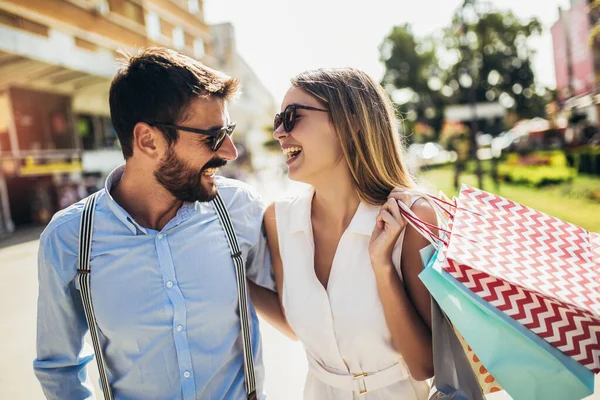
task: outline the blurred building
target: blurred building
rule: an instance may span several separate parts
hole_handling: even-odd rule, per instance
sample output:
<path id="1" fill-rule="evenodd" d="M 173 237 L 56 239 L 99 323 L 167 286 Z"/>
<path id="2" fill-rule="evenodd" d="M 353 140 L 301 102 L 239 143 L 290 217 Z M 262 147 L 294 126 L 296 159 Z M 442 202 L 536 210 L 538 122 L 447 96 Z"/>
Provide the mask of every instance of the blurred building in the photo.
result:
<path id="1" fill-rule="evenodd" d="M 600 17 L 600 11 L 598 1 L 584 0 L 570 0 L 570 9 L 566 10 L 559 8 L 559 19 L 551 28 L 553 44 L 558 101 L 562 109 L 570 110 L 572 114 L 580 116 L 593 124 L 597 124 L 599 120 L 600 89 L 600 41 L 594 38 L 593 32 L 599 29 L 598 21 Z"/>
<path id="2" fill-rule="evenodd" d="M 13 230 L 14 226 L 47 222 L 53 213 L 99 187 L 107 173 L 123 161 L 116 134 L 111 124 L 108 101 L 110 83 L 118 67 L 119 51 L 151 46 L 169 47 L 195 58 L 214 68 L 227 66 L 228 72 L 240 77 L 251 93 L 261 84 L 244 62 L 237 59 L 234 39 L 225 37 L 215 41 L 220 57 L 231 56 L 223 60 L 217 60 L 213 46 L 213 29 L 204 21 L 202 0 L 3 0 L 0 4 L 0 236 Z M 245 118 L 237 117 L 239 132 L 246 130 L 246 119 L 249 126 L 255 122 L 251 116 L 250 104 L 255 101 L 262 106 L 262 89 L 247 98 L 244 106 Z M 222 45 L 232 46 L 228 53 L 223 51 Z M 250 77 L 250 85 L 245 82 L 245 77 Z"/>
<path id="3" fill-rule="evenodd" d="M 240 55 L 237 50 L 234 28 L 229 22 L 210 26 L 213 37 L 213 53 L 217 62 L 216 68 L 240 79 L 242 84 L 240 97 L 230 105 L 230 114 L 237 124 L 235 141 L 241 156 L 235 163 L 236 173 L 262 168 L 267 166 L 264 144 L 269 137 L 268 132 L 272 132 L 272 121 L 276 111 L 275 102 L 272 94 L 264 85 L 252 69 Z"/>
<path id="4" fill-rule="evenodd" d="M 476 120 L 480 132 L 496 136 L 505 130 L 505 120 L 507 112 L 505 108 L 498 102 L 487 102 L 484 103 L 452 105 L 445 107 L 444 112 L 445 119 L 452 122 L 459 122 L 468 125 L 471 121 Z"/>

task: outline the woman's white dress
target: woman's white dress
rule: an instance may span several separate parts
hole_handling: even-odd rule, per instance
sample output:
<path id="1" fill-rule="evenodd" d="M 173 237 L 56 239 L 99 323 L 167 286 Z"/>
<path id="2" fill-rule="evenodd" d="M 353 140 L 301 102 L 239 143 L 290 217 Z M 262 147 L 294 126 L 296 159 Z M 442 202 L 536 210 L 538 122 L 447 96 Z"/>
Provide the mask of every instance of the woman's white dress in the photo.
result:
<path id="1" fill-rule="evenodd" d="M 282 292 L 284 310 L 289 323 L 305 347 L 309 364 L 309 371 L 305 386 L 304 398 L 336 400 L 357 399 L 376 400 L 392 399 L 401 400 L 426 400 L 429 392 L 428 383 L 414 380 L 410 375 L 402 356 L 395 350 L 378 293 L 368 251 L 368 245 L 380 207 L 361 202 L 351 222 L 341 238 L 333 260 L 327 289 L 319 282 L 314 269 L 314 244 L 311 221 L 311 204 L 314 193 L 312 189 L 295 197 L 284 199 L 275 203 L 275 210 L 284 278 Z M 402 233 L 393 252 L 393 261 L 400 276 L 400 259 L 404 234 Z"/>

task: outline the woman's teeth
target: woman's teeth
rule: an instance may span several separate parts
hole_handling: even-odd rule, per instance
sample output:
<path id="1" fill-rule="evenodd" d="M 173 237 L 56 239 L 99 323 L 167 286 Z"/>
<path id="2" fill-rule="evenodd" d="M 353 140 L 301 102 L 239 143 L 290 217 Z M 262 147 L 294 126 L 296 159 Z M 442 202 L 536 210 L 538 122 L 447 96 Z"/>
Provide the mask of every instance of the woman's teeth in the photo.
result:
<path id="1" fill-rule="evenodd" d="M 203 175 L 210 176 L 214 175 L 218 169 L 219 168 L 208 168 L 203 171 Z"/>
<path id="2" fill-rule="evenodd" d="M 289 158 L 287 159 L 292 158 L 298 155 L 302 150 L 302 148 L 300 147 L 288 147 L 282 149 L 283 154 L 287 156 Z"/>

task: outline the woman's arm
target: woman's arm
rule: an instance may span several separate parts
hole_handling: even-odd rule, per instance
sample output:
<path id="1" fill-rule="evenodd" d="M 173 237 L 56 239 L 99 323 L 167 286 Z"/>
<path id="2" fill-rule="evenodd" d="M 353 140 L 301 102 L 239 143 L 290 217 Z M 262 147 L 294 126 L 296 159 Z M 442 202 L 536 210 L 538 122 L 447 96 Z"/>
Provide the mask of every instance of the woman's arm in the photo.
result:
<path id="1" fill-rule="evenodd" d="M 382 302 L 387 324 L 395 347 L 402 355 L 413 377 L 418 380 L 425 380 L 433 376 L 433 357 L 431 327 L 430 295 L 418 277 L 423 268 L 419 251 L 430 243 L 410 226 L 408 226 L 401 214 L 395 198 L 392 198 L 382 207 L 370 246 L 370 253 L 380 298 Z M 404 282 L 400 279 L 392 261 L 392 249 L 403 229 L 407 229 L 403 244 L 401 266 Z M 437 222 L 435 212 L 427 202 L 419 200 L 413 205 L 412 210 L 423 221 L 433 224 Z M 410 204 L 410 196 L 397 194 L 405 203 Z"/>
<path id="2" fill-rule="evenodd" d="M 297 337 L 287 322 L 283 309 L 282 302 L 283 278 L 283 269 L 279 249 L 279 245 L 275 214 L 275 208 L 273 203 L 266 210 L 264 217 L 264 223 L 270 255 L 278 293 L 275 293 L 270 290 L 257 285 L 250 281 L 248 282 L 251 298 L 259 314 L 270 324 L 292 339 L 297 341 Z"/>

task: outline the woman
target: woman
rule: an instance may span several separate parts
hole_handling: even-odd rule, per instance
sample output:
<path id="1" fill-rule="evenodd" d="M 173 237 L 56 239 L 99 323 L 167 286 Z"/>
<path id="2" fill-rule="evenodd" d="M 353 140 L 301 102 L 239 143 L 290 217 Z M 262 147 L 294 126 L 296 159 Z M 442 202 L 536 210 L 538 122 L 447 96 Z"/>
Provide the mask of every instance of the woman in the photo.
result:
<path id="1" fill-rule="evenodd" d="M 423 267 L 419 251 L 429 243 L 404 221 L 397 202 L 402 200 L 425 222 L 436 224 L 435 211 L 425 200 L 406 193 L 414 184 L 401 159 L 401 145 L 392 106 L 384 90 L 363 72 L 347 68 L 309 71 L 296 76 L 282 103 L 282 112 L 276 116 L 274 137 L 279 141 L 287 160 L 289 178 L 310 184 L 310 190 L 298 196 L 282 200 L 268 207 L 264 219 L 278 291 L 278 298 L 252 284 L 251 291 L 254 302 L 263 317 L 293 338 L 295 334 L 305 346 L 309 363 L 309 372 L 304 393 L 305 399 L 351 399 L 365 393 L 368 400 L 390 399 L 426 400 L 429 389 L 425 380 L 433 375 L 431 332 L 430 296 L 418 276 Z"/>

